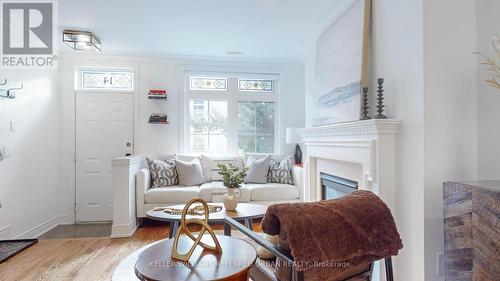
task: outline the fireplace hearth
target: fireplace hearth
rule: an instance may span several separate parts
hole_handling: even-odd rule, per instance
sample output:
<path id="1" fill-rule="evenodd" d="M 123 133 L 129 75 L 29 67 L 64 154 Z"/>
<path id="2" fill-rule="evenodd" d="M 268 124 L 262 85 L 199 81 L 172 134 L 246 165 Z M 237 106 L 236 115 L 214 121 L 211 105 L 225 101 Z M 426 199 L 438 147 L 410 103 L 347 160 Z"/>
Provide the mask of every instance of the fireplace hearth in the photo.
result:
<path id="1" fill-rule="evenodd" d="M 320 176 L 322 191 L 322 200 L 334 199 L 341 197 L 358 190 L 358 182 L 333 175 L 320 172 Z"/>

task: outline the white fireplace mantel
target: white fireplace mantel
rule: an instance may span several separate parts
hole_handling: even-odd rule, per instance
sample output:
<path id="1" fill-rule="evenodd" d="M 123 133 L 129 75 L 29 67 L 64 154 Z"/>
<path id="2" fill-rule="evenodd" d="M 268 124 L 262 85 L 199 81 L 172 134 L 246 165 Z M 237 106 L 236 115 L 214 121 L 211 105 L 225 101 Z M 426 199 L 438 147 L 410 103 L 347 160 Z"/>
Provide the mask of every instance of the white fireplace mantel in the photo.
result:
<path id="1" fill-rule="evenodd" d="M 389 134 L 396 135 L 400 124 L 400 121 L 396 119 L 370 119 L 366 120 L 328 125 L 318 127 L 304 128 L 299 130 L 304 142 L 310 139 L 315 139 L 319 137 L 348 136 L 361 136 L 385 134 Z"/>
<path id="2" fill-rule="evenodd" d="M 352 180 L 358 181 L 359 189 L 369 190 L 379 195 L 389 206 L 394 211 L 395 194 L 396 144 L 396 137 L 400 123 L 397 119 L 371 119 L 367 120 L 308 128 L 299 129 L 306 151 L 305 172 L 305 185 L 304 200 L 309 201 L 321 200 L 321 188 L 319 178 L 320 169 L 318 164 L 324 161 L 332 161 L 336 167 L 341 167 L 347 169 L 361 169 L 352 173 L 362 175 Z"/>

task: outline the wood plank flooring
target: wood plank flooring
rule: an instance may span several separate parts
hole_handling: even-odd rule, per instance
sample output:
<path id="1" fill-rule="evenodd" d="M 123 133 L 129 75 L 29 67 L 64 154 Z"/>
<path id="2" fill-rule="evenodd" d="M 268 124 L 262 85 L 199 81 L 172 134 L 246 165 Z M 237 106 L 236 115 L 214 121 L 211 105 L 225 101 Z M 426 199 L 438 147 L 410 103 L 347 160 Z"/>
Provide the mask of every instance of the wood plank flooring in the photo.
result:
<path id="1" fill-rule="evenodd" d="M 78 280 L 85 281 L 110 280 L 115 267 L 127 256 L 136 250 L 152 242 L 167 238 L 169 231 L 168 226 L 152 224 L 138 230 L 132 238 L 88 238 L 40 240 L 37 244 L 0 265 L 0 281 L 32 281 L 36 280 L 63 281 Z M 213 229 L 223 230 L 223 225 L 215 225 Z M 253 226 L 256 231 L 260 231 L 260 223 Z"/>

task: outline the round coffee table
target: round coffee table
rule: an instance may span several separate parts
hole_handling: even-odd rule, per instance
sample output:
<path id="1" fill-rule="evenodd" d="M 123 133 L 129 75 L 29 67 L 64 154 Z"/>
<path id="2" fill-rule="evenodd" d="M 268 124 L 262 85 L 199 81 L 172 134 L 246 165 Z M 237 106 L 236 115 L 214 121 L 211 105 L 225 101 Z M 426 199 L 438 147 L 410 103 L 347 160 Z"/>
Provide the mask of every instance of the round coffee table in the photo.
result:
<path id="1" fill-rule="evenodd" d="M 263 205 L 247 203 L 239 203 L 235 211 L 227 211 L 222 204 L 212 203 L 207 203 L 210 205 L 215 205 L 222 206 L 222 210 L 218 212 L 210 213 L 208 218 L 209 223 L 219 223 L 224 222 L 224 218 L 230 217 L 238 221 L 243 221 L 246 227 L 253 231 L 252 220 L 256 218 L 263 218 L 267 210 L 267 206 Z M 154 211 L 152 210 L 147 212 L 147 217 L 154 220 L 170 222 L 170 229 L 169 238 L 173 238 L 177 231 L 180 223 L 181 215 L 177 215 L 166 213 L 162 211 Z M 231 228 L 228 224 L 224 223 L 224 235 L 231 236 Z M 167 207 L 183 210 L 185 204 L 169 206 Z M 202 216 L 188 216 L 185 218 L 198 217 L 204 217 Z"/>
<path id="2" fill-rule="evenodd" d="M 208 280 L 243 281 L 249 279 L 249 271 L 254 264 L 257 257 L 256 249 L 248 242 L 242 239 L 218 235 L 217 238 L 222 246 L 222 253 L 206 250 L 199 246 L 197 246 L 189 261 L 185 262 L 172 259 L 171 256 L 174 239 L 163 240 L 150 246 L 142 251 L 138 256 L 134 267 L 136 276 L 141 280 L 147 281 L 152 280 L 178 281 L 183 280 L 197 281 Z M 178 249 L 189 249 L 192 244 L 192 240 L 183 235 L 179 241 Z M 208 234 L 203 237 L 204 242 L 210 243 L 211 238 Z"/>
<path id="3" fill-rule="evenodd" d="M 145 246 L 134 252 L 121 261 L 118 265 L 113 272 L 112 276 L 111 281 L 137 281 L 138 279 L 135 274 L 134 266 L 137 261 L 138 256 L 146 249 L 154 244 L 159 243 L 164 240 L 161 240 Z"/>

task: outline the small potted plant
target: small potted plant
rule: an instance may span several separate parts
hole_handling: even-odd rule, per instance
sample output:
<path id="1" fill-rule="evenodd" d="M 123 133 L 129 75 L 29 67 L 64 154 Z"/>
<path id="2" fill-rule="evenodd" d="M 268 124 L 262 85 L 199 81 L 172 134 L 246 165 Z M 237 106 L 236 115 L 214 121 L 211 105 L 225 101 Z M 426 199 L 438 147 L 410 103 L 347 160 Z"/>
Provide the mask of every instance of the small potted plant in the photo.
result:
<path id="1" fill-rule="evenodd" d="M 242 169 L 230 163 L 227 166 L 223 164 L 218 164 L 219 172 L 217 173 L 223 177 L 223 185 L 227 188 L 227 192 L 223 198 L 223 202 L 226 209 L 230 211 L 235 210 L 237 206 L 242 193 L 239 186 L 243 183 L 245 178 L 247 174 L 246 169 Z"/>

